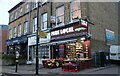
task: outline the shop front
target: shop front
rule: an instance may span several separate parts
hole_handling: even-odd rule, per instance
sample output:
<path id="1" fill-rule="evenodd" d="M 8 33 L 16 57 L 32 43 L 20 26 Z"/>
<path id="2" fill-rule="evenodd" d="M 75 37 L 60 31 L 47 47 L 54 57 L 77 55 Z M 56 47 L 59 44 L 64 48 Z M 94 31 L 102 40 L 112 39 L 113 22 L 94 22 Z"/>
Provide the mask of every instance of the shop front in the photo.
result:
<path id="1" fill-rule="evenodd" d="M 12 54 L 15 55 L 15 52 L 18 51 L 20 55 L 20 56 L 24 56 L 25 59 L 27 59 L 27 36 L 22 36 L 20 37 L 19 37 L 9 40 L 6 41 L 7 45 L 7 52 L 8 54 Z"/>
<path id="2" fill-rule="evenodd" d="M 51 58 L 50 57 L 50 46 L 46 44 L 49 42 L 50 42 L 50 33 L 47 33 L 47 38 L 40 38 L 39 36 L 38 50 L 38 51 L 39 64 L 42 64 L 42 60 L 47 59 Z M 36 35 L 32 35 L 34 36 L 28 36 L 28 47 L 27 60 L 27 64 L 37 63 L 36 62 Z"/>
<path id="3" fill-rule="evenodd" d="M 85 69 L 85 66 L 90 67 L 86 65 L 91 65 L 90 64 L 91 59 L 90 52 L 90 38 L 88 36 L 88 27 L 86 26 L 81 25 L 79 22 L 77 22 L 72 24 L 67 25 L 57 28 L 51 30 L 51 42 L 48 44 L 52 45 L 50 46 L 51 54 L 51 59 L 52 61 L 50 62 L 54 63 L 55 66 L 59 65 L 58 64 L 58 62 L 57 63 L 54 61 L 58 60 L 56 61 L 62 62 L 63 66 L 65 63 L 65 65 L 70 62 L 76 63 L 77 65 L 76 61 L 77 62 L 76 60 L 80 61 L 80 65 L 81 63 L 80 67 L 84 65 L 84 67 Z M 50 65 L 49 63 L 48 65 Z M 62 63 L 59 63 L 60 64 Z"/>
<path id="4" fill-rule="evenodd" d="M 78 23 L 74 23 L 76 24 L 68 25 L 67 27 L 67 25 L 63 27 L 55 29 L 51 31 L 51 55 L 52 53 L 51 58 L 55 59 L 58 58 L 68 58 L 72 59 L 77 58 L 90 58 L 90 48 L 89 50 L 90 44 L 90 39 L 86 36 L 88 35 L 87 31 L 87 27 L 82 26 Z"/>

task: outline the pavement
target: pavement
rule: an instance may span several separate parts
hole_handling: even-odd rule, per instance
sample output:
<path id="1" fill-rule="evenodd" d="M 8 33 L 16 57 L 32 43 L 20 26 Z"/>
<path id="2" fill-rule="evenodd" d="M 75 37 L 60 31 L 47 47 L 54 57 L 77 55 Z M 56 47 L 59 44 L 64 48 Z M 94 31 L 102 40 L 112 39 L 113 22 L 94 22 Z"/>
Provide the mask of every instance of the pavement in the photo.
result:
<path id="1" fill-rule="evenodd" d="M 57 68 L 51 69 L 45 68 L 44 69 L 42 65 L 39 65 L 39 74 L 118 74 L 119 73 L 118 70 L 119 72 L 119 67 L 116 65 L 111 65 L 103 67 L 99 67 L 95 68 L 94 67 L 82 70 L 78 72 L 64 72 L 60 69 L 62 68 Z M 15 75 L 24 74 L 35 74 L 36 70 L 35 69 L 35 65 L 33 64 L 31 65 L 19 65 L 18 68 L 18 72 L 16 73 L 15 70 L 15 66 L 2 66 L 2 73 L 4 74 L 5 73 L 10 74 L 17 74 Z"/>

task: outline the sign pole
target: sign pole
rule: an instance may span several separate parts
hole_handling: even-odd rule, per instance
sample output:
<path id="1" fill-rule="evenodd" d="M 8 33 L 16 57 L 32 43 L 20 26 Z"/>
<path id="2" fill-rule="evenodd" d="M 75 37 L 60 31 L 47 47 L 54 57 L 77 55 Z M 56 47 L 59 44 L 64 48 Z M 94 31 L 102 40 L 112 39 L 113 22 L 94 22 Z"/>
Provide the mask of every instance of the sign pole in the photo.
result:
<path id="1" fill-rule="evenodd" d="M 36 75 L 40 74 L 38 72 L 39 68 L 39 64 L 38 53 L 38 30 L 39 18 L 39 0 L 37 3 L 37 22 L 36 35 Z"/>

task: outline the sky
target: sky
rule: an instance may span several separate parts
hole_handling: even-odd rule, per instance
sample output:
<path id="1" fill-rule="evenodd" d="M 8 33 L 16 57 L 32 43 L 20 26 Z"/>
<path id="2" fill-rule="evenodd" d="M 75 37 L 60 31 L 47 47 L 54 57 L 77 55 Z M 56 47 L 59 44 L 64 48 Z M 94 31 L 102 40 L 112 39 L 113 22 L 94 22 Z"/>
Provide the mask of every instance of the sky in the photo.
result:
<path id="1" fill-rule="evenodd" d="M 21 1 L 23 0 L 0 0 L 0 24 L 3 24 L 8 25 L 9 21 L 9 15 L 8 11 L 17 4 Z"/>

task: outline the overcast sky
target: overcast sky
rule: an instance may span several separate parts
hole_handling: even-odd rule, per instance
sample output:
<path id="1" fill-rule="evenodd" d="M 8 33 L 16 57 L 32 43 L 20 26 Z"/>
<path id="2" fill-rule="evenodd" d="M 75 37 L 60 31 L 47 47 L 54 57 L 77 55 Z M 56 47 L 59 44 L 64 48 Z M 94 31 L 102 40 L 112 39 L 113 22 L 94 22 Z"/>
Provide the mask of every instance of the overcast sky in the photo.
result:
<path id="1" fill-rule="evenodd" d="M 9 19 L 9 15 L 8 11 L 17 4 L 21 1 L 23 0 L 0 0 L 0 24 L 4 24 L 8 25 Z"/>

